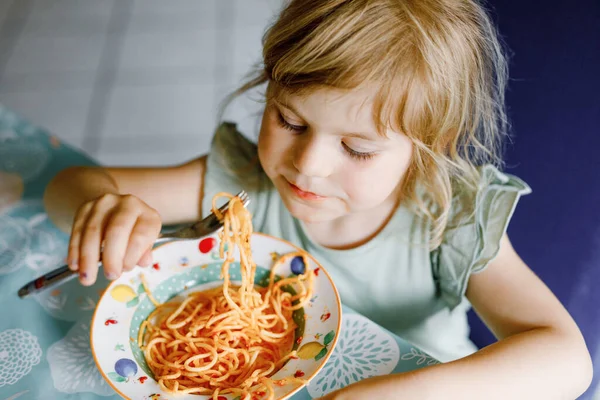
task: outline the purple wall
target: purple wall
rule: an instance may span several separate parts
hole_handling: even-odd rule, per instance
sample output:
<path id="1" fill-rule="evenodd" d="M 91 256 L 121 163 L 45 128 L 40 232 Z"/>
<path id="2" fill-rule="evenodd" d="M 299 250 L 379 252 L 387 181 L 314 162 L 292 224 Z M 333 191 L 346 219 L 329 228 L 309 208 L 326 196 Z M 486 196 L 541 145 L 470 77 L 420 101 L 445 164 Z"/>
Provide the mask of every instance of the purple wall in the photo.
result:
<path id="1" fill-rule="evenodd" d="M 544 280 L 567 307 L 579 324 L 596 359 L 595 382 L 600 378 L 600 0 L 528 2 L 496 0 L 490 3 L 501 34 L 512 53 L 510 65 L 510 80 L 507 101 L 512 127 L 513 143 L 506 147 L 506 171 L 518 175 L 532 186 L 533 193 L 523 198 L 509 227 L 509 234 L 517 251 L 537 274 Z M 472 315 L 473 337 L 480 346 L 489 343 L 493 338 Z M 591 392 L 581 398 L 591 398 Z"/>

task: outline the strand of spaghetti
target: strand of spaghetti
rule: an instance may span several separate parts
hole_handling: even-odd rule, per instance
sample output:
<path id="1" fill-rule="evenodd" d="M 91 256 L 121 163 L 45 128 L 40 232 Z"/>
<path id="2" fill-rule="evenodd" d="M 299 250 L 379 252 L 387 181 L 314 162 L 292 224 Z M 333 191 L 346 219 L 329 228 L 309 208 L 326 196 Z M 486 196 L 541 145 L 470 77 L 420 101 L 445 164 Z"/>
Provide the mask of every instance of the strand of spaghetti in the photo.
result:
<path id="1" fill-rule="evenodd" d="M 218 360 L 217 353 L 214 348 L 210 348 L 211 354 L 201 354 L 192 356 L 185 361 L 184 366 L 187 371 L 197 372 L 201 372 L 206 370 L 210 368 L 216 364 Z M 209 363 L 200 367 L 191 367 L 190 364 L 195 361 L 202 359 L 207 358 L 212 355 L 212 360 L 208 362 Z"/>
<path id="2" fill-rule="evenodd" d="M 280 338 L 287 336 L 296 329 L 296 328 L 292 326 L 285 331 L 280 333 L 274 333 L 266 331 L 261 331 L 261 337 L 268 341 L 272 341 L 271 339 L 275 339 Z M 270 339 L 266 339 L 269 338 L 271 338 Z M 274 342 L 277 343 L 277 341 Z"/>
<path id="3" fill-rule="evenodd" d="M 164 375 L 162 375 L 157 378 L 164 380 L 173 380 L 178 379 L 181 375 L 181 371 L 178 371 L 172 374 Z"/>
<path id="4" fill-rule="evenodd" d="M 239 312 L 240 317 L 243 317 L 244 313 L 240 307 L 233 301 L 229 293 L 229 266 L 232 261 L 228 259 L 224 261 L 222 269 L 226 272 L 223 273 L 224 278 L 223 289 L 223 294 L 227 300 L 229 306 Z"/>
<path id="5" fill-rule="evenodd" d="M 193 299 L 194 298 L 189 298 L 182 302 L 179 308 L 170 315 L 166 322 L 167 327 L 171 329 L 176 329 L 181 327 L 185 325 L 190 322 L 198 312 L 205 304 L 200 303 L 196 305 L 193 311 L 186 317 L 182 320 L 176 323 L 172 323 Z"/>
<path id="6" fill-rule="evenodd" d="M 281 358 L 276 364 L 276 366 L 278 366 L 285 363 L 286 362 L 290 359 L 295 358 L 297 358 L 297 351 L 293 351 L 289 353 Z"/>
<path id="7" fill-rule="evenodd" d="M 153 303 L 154 306 L 158 307 L 160 304 L 154 297 L 149 289 L 147 282 L 147 281 L 144 274 L 140 274 L 140 279 L 144 289 L 147 295 L 149 300 Z"/>
<path id="8" fill-rule="evenodd" d="M 169 361 L 159 352 L 150 350 L 148 354 L 145 354 L 147 359 L 148 364 L 157 367 L 157 366 L 162 368 L 163 369 L 168 368 L 176 370 L 180 370 L 180 366 L 174 363 Z M 153 355 L 155 355 L 160 363 L 153 359 Z"/>
<path id="9" fill-rule="evenodd" d="M 216 322 L 220 320 L 228 318 L 234 316 L 236 316 L 236 314 L 233 310 L 228 312 L 213 316 L 207 321 L 205 326 L 208 328 L 210 327 Z"/>
<path id="10" fill-rule="evenodd" d="M 229 389 L 225 389 L 220 392 L 222 394 L 231 394 L 235 396 L 239 396 L 241 399 L 239 400 L 251 400 L 250 394 L 245 390 L 241 389 L 233 388 L 227 388 Z"/>
<path id="11" fill-rule="evenodd" d="M 267 379 L 262 379 L 261 382 L 263 384 L 267 391 L 267 396 L 271 398 L 273 398 L 275 394 L 274 388 L 271 382 L 271 380 Z"/>
<path id="12" fill-rule="evenodd" d="M 145 320 L 140 327 L 138 334 L 138 339 L 137 337 L 138 345 L 142 351 L 143 349 L 144 351 L 143 341 L 143 337 L 146 330 L 149 325 L 150 327 L 150 322 L 149 324 L 148 320 Z"/>
<path id="13" fill-rule="evenodd" d="M 276 283 L 276 275 L 277 267 L 283 264 L 289 260 L 299 256 L 301 257 L 305 266 L 308 266 L 309 264 L 307 256 L 301 252 L 297 251 L 295 252 L 288 253 L 279 257 L 273 266 L 270 272 L 269 286 L 269 290 L 272 290 L 272 286 Z"/>

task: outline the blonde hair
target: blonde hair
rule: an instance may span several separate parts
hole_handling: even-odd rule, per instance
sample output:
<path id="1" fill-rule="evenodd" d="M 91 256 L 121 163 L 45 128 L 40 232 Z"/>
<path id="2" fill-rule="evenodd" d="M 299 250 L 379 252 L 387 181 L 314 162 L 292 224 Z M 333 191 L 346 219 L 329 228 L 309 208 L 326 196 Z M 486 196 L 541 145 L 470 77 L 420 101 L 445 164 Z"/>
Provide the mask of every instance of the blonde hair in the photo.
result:
<path id="1" fill-rule="evenodd" d="M 431 219 L 431 248 L 437 247 L 448 224 L 453 197 L 458 181 L 474 192 L 481 177 L 477 167 L 487 163 L 499 164 L 502 139 L 507 130 L 504 95 L 507 73 L 507 65 L 497 33 L 482 4 L 475 0 L 292 0 L 282 11 L 279 17 L 264 35 L 262 64 L 257 75 L 238 90 L 234 96 L 265 83 L 293 93 L 308 93 L 318 87 L 353 89 L 366 85 L 378 89 L 373 113 L 381 134 L 388 126 L 407 135 L 414 144 L 413 161 L 403 184 L 403 199 L 411 200 L 418 210 Z M 425 195 L 418 193 L 417 184 L 425 189 Z"/>

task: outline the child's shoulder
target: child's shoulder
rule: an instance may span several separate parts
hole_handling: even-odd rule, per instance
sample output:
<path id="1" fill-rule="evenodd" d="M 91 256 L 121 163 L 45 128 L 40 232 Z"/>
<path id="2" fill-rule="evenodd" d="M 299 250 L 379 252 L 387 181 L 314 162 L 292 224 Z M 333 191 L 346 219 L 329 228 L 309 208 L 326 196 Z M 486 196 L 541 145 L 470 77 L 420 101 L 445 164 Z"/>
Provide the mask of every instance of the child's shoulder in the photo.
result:
<path id="1" fill-rule="evenodd" d="M 462 225 L 488 221 L 491 218 L 504 217 L 510 219 L 520 197 L 531 192 L 531 188 L 521 179 L 513 175 L 502 172 L 495 166 L 488 164 L 478 168 L 479 180 L 475 187 L 457 179 L 453 181 L 452 188 L 453 195 L 448 222 L 448 228 L 456 228 Z"/>
<path id="2" fill-rule="evenodd" d="M 442 296 L 452 308 L 462 301 L 471 273 L 481 272 L 497 254 L 500 247 L 500 242 L 506 231 L 520 197 L 531 192 L 530 187 L 520 178 L 502 172 L 492 165 L 487 165 L 480 168 L 480 178 L 477 186 L 473 187 L 457 180 L 453 186 L 453 196 L 447 224 L 443 233 L 440 245 L 431 252 L 431 260 L 434 274 L 441 290 Z"/>
<path id="3" fill-rule="evenodd" d="M 216 129 L 211 145 L 210 154 L 214 153 L 222 157 L 227 157 L 239 159 L 240 158 L 248 160 L 256 157 L 257 151 L 257 147 L 256 143 L 252 141 L 238 130 L 237 124 L 225 121 L 221 123 Z"/>
<path id="4" fill-rule="evenodd" d="M 213 138 L 208 156 L 208 170 L 217 170 L 224 174 L 244 180 L 247 184 L 251 184 L 253 179 L 258 178 L 262 173 L 262 169 L 258 160 L 257 145 L 239 131 L 235 123 L 227 122 L 223 122 L 217 128 Z"/>

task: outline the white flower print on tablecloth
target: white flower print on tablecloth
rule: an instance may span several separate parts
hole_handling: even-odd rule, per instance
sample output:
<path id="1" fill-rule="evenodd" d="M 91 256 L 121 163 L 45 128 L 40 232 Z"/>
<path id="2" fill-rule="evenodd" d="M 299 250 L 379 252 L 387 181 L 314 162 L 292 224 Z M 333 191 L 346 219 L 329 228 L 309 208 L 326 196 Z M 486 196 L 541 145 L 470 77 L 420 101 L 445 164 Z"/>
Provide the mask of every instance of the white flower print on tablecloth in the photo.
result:
<path id="1" fill-rule="evenodd" d="M 89 338 L 90 334 L 89 329 L 89 321 L 80 321 L 73 326 L 64 338 L 49 347 L 47 353 L 47 360 L 49 364 L 54 386 L 58 391 L 65 393 L 70 393 L 91 392 L 100 396 L 109 396 L 115 394 L 114 390 L 105 382 L 98 370 L 94 361 L 90 346 Z"/>
<path id="2" fill-rule="evenodd" d="M 42 350 L 36 337 L 29 332 L 21 329 L 10 329 L 0 332 L 0 387 L 7 385 L 12 385 L 31 372 L 32 368 L 40 362 L 42 354 Z"/>
<path id="3" fill-rule="evenodd" d="M 14 207 L 0 217 L 0 275 L 7 274 L 18 270 L 24 266 L 34 271 L 30 278 L 32 279 L 64 264 L 68 245 L 68 236 L 55 228 L 49 220 L 40 201 L 25 201 Z M 91 315 L 97 303 L 101 292 L 107 285 L 107 281 L 101 273 L 96 283 L 90 288 L 82 287 L 75 278 L 51 290 L 46 290 L 32 296 L 47 312 L 55 318 L 67 321 L 78 321 L 85 315 Z"/>
<path id="4" fill-rule="evenodd" d="M 14 114 L 6 110 L 0 106 L 0 171 L 18 174 L 26 183 L 39 175 L 48 164 L 51 158 L 51 151 L 46 145 L 31 138 L 44 134 L 38 128 L 19 118 Z"/>
<path id="5" fill-rule="evenodd" d="M 94 286 L 86 287 L 80 284 L 76 278 L 70 280 L 54 288 L 37 293 L 32 296 L 44 309 L 48 314 L 57 319 L 75 322 L 75 321 L 90 320 L 101 295 L 109 283 L 101 272 Z"/>
<path id="6" fill-rule="evenodd" d="M 32 141 L 25 138 L 18 138 L 14 139 L 0 140 L 0 171 L 19 174 L 25 183 L 30 181 L 39 175 L 48 164 L 51 158 L 50 150 L 43 144 Z"/>
<path id="7" fill-rule="evenodd" d="M 399 361 L 400 349 L 393 337 L 380 327 L 361 315 L 355 314 L 344 314 L 342 322 L 341 335 L 331 357 L 326 365 L 308 385 L 307 390 L 313 398 L 321 397 L 333 391 L 369 377 L 389 374 L 393 371 Z"/>
<path id="8" fill-rule="evenodd" d="M 66 256 L 67 242 L 66 236 L 57 230 L 53 226 L 49 229 L 47 225 L 52 225 L 43 209 L 41 202 L 26 202 L 14 207 L 0 216 L 0 256 L 0 275 L 4 275 L 15 271 L 25 266 L 35 271 L 36 275 L 47 272 L 63 262 Z M 31 217 L 24 216 L 31 215 Z"/>
<path id="9" fill-rule="evenodd" d="M 76 321 L 81 320 L 85 315 L 90 319 L 96 305 L 99 295 L 100 289 L 96 290 L 82 286 L 77 279 L 74 279 L 54 289 L 46 290 L 32 296 L 44 309 L 48 314 L 57 319 L 67 321 Z"/>

